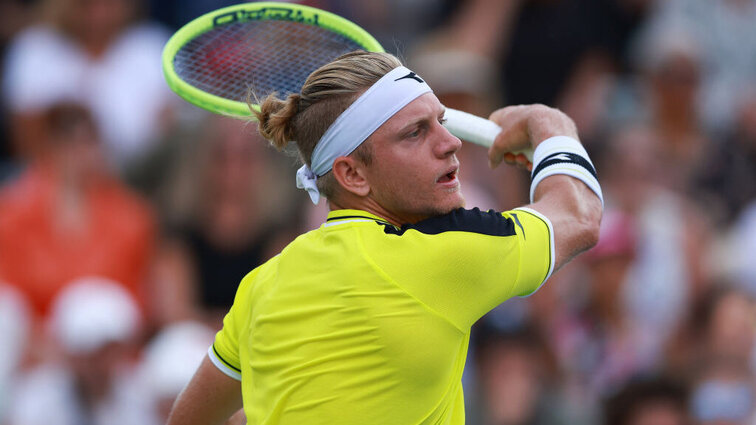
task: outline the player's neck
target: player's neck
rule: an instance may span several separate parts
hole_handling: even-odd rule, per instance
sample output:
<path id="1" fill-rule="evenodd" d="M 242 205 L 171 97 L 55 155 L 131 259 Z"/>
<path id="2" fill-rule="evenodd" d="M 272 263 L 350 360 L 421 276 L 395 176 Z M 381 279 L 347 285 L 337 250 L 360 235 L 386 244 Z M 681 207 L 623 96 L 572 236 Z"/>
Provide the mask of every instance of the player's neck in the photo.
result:
<path id="1" fill-rule="evenodd" d="M 404 214 L 393 212 L 379 204 L 372 198 L 367 197 L 363 198 L 346 200 L 329 200 L 329 206 L 330 210 L 351 209 L 364 211 L 377 216 L 398 227 L 408 223 L 415 223 L 426 218 L 425 216 L 420 217 L 410 214 Z"/>

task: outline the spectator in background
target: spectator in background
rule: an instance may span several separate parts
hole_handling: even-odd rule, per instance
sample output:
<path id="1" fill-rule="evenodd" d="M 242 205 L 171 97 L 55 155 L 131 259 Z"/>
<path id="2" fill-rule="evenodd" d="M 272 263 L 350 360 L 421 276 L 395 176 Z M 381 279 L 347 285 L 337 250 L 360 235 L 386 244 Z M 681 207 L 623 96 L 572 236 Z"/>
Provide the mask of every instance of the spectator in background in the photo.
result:
<path id="1" fill-rule="evenodd" d="M 707 164 L 704 154 L 708 142 L 699 118 L 699 108 L 701 61 L 701 53 L 692 34 L 682 30 L 671 28 L 661 32 L 641 48 L 639 91 L 640 104 L 636 106 L 635 122 L 643 121 L 653 133 L 655 142 L 653 154 L 662 165 L 657 170 L 657 182 L 672 190 L 690 196 L 694 191 L 693 183 L 701 167 Z"/>
<path id="2" fill-rule="evenodd" d="M 740 95 L 744 87 L 752 85 L 756 78 L 756 0 L 666 0 L 654 2 L 645 30 L 649 43 L 653 44 L 658 37 L 658 33 L 670 28 L 678 28 L 693 36 L 693 41 L 699 50 L 702 63 L 701 82 L 702 95 L 697 106 L 701 112 L 700 117 L 708 130 L 718 134 L 727 129 L 734 121 Z"/>
<path id="3" fill-rule="evenodd" d="M 536 329 L 527 325 L 510 331 L 501 330 L 484 320 L 475 326 L 474 343 L 478 391 L 477 406 L 471 411 L 470 423 L 484 425 L 553 425 L 574 423 L 566 408 L 565 401 L 561 396 L 556 363 L 552 354 Z"/>
<path id="4" fill-rule="evenodd" d="M 756 182 L 756 77 L 751 86 L 743 89 L 735 108 L 735 122 L 726 133 L 721 143 L 713 142 L 706 148 L 705 159 L 695 182 L 696 191 L 695 195 L 701 205 L 706 205 L 719 225 L 728 226 L 733 224 L 736 220 L 756 198 L 756 184 L 743 184 L 747 182 Z"/>
<path id="5" fill-rule="evenodd" d="M 626 69 L 626 52 L 628 44 L 646 13 L 651 2 L 647 0 L 528 0 L 522 2 L 522 6 L 517 14 L 508 42 L 503 44 L 501 80 L 506 102 L 512 104 L 543 103 L 561 108 L 567 114 L 574 117 L 583 141 L 590 153 L 596 147 L 598 126 L 604 98 L 611 86 L 612 76 L 623 73 Z"/>
<path id="6" fill-rule="evenodd" d="M 14 37 L 16 33 L 26 25 L 31 15 L 29 5 L 30 1 L 20 0 L 0 0 L 0 70 L 5 69 L 4 64 L 7 48 L 10 40 Z M 9 133 L 6 100 L 0 95 L 0 182 L 16 172 L 17 165 L 13 159 L 13 155 Z"/>
<path id="7" fill-rule="evenodd" d="M 54 105 L 45 111 L 43 123 L 48 136 L 38 156 L 23 173 L 0 190 L 0 278 L 16 287 L 27 297 L 37 318 L 44 318 L 49 314 L 52 301 L 71 280 L 84 275 L 98 275 L 113 279 L 141 299 L 153 245 L 154 225 L 150 207 L 111 176 L 107 170 L 97 129 L 88 110 L 77 104 L 63 103 Z"/>
<path id="8" fill-rule="evenodd" d="M 0 424 L 4 424 L 7 412 L 10 407 L 9 399 L 15 388 L 12 384 L 20 367 L 30 334 L 30 320 L 28 308 L 22 295 L 12 287 L 0 282 Z"/>
<path id="9" fill-rule="evenodd" d="M 691 381 L 700 380 L 699 375 L 707 375 L 711 372 L 718 376 L 725 372 L 733 377 L 753 377 L 751 362 L 754 352 L 754 343 L 756 339 L 756 304 L 753 298 L 740 288 L 719 283 L 712 286 L 709 290 L 690 311 L 686 327 L 682 328 L 680 334 L 671 347 L 670 368 L 678 367 L 678 374 L 688 374 Z"/>
<path id="10" fill-rule="evenodd" d="M 752 105 L 755 101 L 753 87 L 756 82 L 756 27 L 752 24 L 756 16 L 756 0 L 670 0 L 656 3 L 652 15 L 637 39 L 636 58 L 641 71 L 640 102 L 635 107 L 635 118 L 642 117 L 655 133 L 658 140 L 655 154 L 664 162 L 660 183 L 699 202 L 718 225 L 729 225 L 739 210 L 755 195 L 751 186 L 739 184 L 754 179 L 750 143 Z"/>
<path id="11" fill-rule="evenodd" d="M 692 415 L 697 425 L 752 425 L 754 416 L 754 389 L 752 381 L 738 378 L 724 371 L 709 370 L 709 374 L 695 387 L 692 399 Z"/>
<path id="12" fill-rule="evenodd" d="M 689 391 L 684 385 L 665 377 L 646 379 L 639 379 L 631 381 L 615 394 L 606 400 L 604 404 L 604 425 L 688 425 L 692 424 L 691 418 L 688 412 L 688 396 Z"/>
<path id="13" fill-rule="evenodd" d="M 674 365 L 687 365 L 685 371 L 694 385 L 692 399 L 692 413 L 698 424 L 705 425 L 732 425 L 751 424 L 756 412 L 756 376 L 751 364 L 756 336 L 756 305 L 753 298 L 740 289 L 719 284 L 715 286 L 690 314 L 687 343 L 677 348 L 682 357 L 672 361 Z"/>
<path id="14" fill-rule="evenodd" d="M 45 19 L 19 33 L 9 47 L 3 75 L 3 93 L 11 114 L 11 129 L 17 152 L 24 159 L 34 158 L 42 148 L 46 136 L 39 131 L 46 110 L 51 106 L 62 101 L 75 101 L 84 105 L 93 113 L 96 122 L 102 133 L 106 161 L 122 170 L 150 150 L 153 144 L 170 122 L 168 111 L 173 97 L 163 79 L 161 68 L 161 52 L 168 35 L 161 27 L 136 20 L 140 2 L 129 0 L 45 0 L 41 14 Z"/>
<path id="15" fill-rule="evenodd" d="M 9 425 L 83 425 L 143 425 L 147 423 L 145 395 L 136 378 L 135 369 L 136 342 L 140 336 L 142 317 L 136 302 L 120 283 L 97 277 L 86 277 L 69 283 L 54 302 L 48 330 L 57 347 L 54 358 L 27 371 L 20 376 L 12 397 L 9 418 Z"/>
<path id="16" fill-rule="evenodd" d="M 157 254 L 153 278 L 153 294 L 150 298 L 161 304 L 153 309 L 161 314 L 160 323 L 190 318 L 201 319 L 216 329 L 221 328 L 221 320 L 233 302 L 238 284 L 247 273 L 277 253 L 295 234 L 288 234 L 298 230 L 291 225 L 290 215 L 281 211 L 297 211 L 295 207 L 285 207 L 296 189 L 286 177 L 278 174 L 284 167 L 274 168 L 277 161 L 261 139 L 251 133 L 256 129 L 243 121 L 219 116 L 209 116 L 193 140 L 184 140 L 184 154 L 177 159 L 172 176 L 161 191 L 162 206 L 168 230 Z M 283 224 L 289 224 L 287 228 L 278 228 Z"/>
<path id="17" fill-rule="evenodd" d="M 730 238 L 724 246 L 721 262 L 726 264 L 727 273 L 733 281 L 737 282 L 743 289 L 753 297 L 756 297 L 756 261 L 754 261 L 754 254 L 756 251 L 756 197 L 746 207 L 732 227 Z M 756 361 L 754 364 L 756 368 Z"/>
<path id="18" fill-rule="evenodd" d="M 750 296 L 741 289 L 718 288 L 721 292 L 707 297 L 712 304 L 710 312 L 702 314 L 705 325 L 703 329 L 705 333 L 701 343 L 702 347 L 708 352 L 706 356 L 706 363 L 713 365 L 723 364 L 733 368 L 738 376 L 742 376 L 751 374 L 750 370 L 756 336 L 756 305 L 752 296 Z"/>
<path id="19" fill-rule="evenodd" d="M 153 421 L 142 425 L 160 425 L 166 423 L 173 403 L 178 395 L 190 380 L 213 341 L 215 333 L 212 329 L 198 322 L 185 321 L 169 325 L 162 329 L 149 343 L 145 348 L 139 367 L 139 376 L 140 382 L 149 400 L 149 411 Z"/>
<path id="20" fill-rule="evenodd" d="M 657 142 L 656 133 L 643 126 L 619 128 L 606 145 L 605 153 L 596 168 L 602 171 L 602 185 L 608 189 L 607 205 L 632 217 L 637 244 L 635 258 L 626 275 L 622 291 L 623 304 L 631 319 L 648 338 L 649 345 L 661 349 L 667 339 L 676 332 L 691 305 L 705 293 L 711 272 L 707 261 L 712 235 L 712 231 L 702 212 L 688 199 L 659 184 L 660 174 L 667 165 L 655 153 Z"/>

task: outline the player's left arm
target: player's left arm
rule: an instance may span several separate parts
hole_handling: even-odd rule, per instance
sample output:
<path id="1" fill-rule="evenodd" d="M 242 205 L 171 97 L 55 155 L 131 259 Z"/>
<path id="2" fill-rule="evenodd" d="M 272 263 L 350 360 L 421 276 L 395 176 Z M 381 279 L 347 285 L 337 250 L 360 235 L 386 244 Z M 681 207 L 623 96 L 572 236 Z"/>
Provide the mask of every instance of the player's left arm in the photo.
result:
<path id="1" fill-rule="evenodd" d="M 502 129 L 489 151 L 490 165 L 495 166 L 503 160 L 508 163 L 524 166 L 527 160 L 524 156 L 510 153 L 529 148 L 534 149 L 531 179 L 531 204 L 526 206 L 548 217 L 553 227 L 555 251 L 555 269 L 560 268 L 578 254 L 597 244 L 601 217 L 603 210 L 603 198 L 595 169 L 586 152 L 579 141 L 575 123 L 561 111 L 541 105 L 518 105 L 502 108 L 491 114 L 490 119 L 498 124 Z"/>
<path id="2" fill-rule="evenodd" d="M 602 203 L 592 190 L 581 182 L 569 176 L 563 175 L 554 175 L 543 180 L 536 190 L 535 195 L 536 202 L 527 206 L 547 216 L 552 224 L 554 230 L 555 250 L 555 272 L 577 255 L 595 245 L 598 240 L 599 225 L 603 210 Z"/>
<path id="3" fill-rule="evenodd" d="M 227 422 L 231 416 L 242 408 L 242 401 L 241 382 L 228 376 L 215 366 L 206 356 L 192 379 L 176 400 L 166 425 L 221 425 Z"/>

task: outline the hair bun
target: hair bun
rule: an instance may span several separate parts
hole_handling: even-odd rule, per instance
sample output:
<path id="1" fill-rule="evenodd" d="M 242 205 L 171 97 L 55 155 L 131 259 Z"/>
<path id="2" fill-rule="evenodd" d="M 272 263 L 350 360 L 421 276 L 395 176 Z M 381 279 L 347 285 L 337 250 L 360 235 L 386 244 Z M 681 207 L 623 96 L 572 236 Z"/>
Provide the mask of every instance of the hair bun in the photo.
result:
<path id="1" fill-rule="evenodd" d="M 293 118 L 297 115 L 299 107 L 300 95 L 296 93 L 292 93 L 284 100 L 279 99 L 274 92 L 261 103 L 259 112 L 253 110 L 254 115 L 256 116 L 259 123 L 259 131 L 262 136 L 271 142 L 278 150 L 282 150 L 291 141 L 295 140 L 295 131 L 293 127 Z"/>

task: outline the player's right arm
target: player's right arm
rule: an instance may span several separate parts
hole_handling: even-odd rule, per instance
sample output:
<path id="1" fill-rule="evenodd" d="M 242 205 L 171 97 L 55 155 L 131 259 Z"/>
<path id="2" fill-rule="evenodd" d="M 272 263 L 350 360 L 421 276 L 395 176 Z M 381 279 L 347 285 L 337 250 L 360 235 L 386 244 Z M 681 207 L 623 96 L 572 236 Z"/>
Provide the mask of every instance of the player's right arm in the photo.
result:
<path id="1" fill-rule="evenodd" d="M 241 415 L 233 415 L 243 407 L 243 399 L 241 387 L 241 373 L 239 351 L 239 335 L 245 327 L 251 308 L 249 304 L 250 296 L 249 294 L 259 267 L 245 276 L 238 287 L 234 302 L 229 312 L 224 319 L 223 328 L 217 333 L 213 345 L 209 348 L 208 353 L 190 382 L 174 403 L 167 425 L 217 425 L 234 423 L 231 417 L 237 418 Z"/>
<path id="2" fill-rule="evenodd" d="M 598 240 L 599 226 L 603 208 L 602 202 L 595 192 L 584 182 L 572 176 L 561 174 L 555 174 L 544 178 L 537 186 L 533 196 L 533 203 L 528 207 L 541 213 L 551 221 L 554 230 L 555 270 L 563 265 L 576 255 L 596 244 Z M 515 155 L 511 153 L 531 148 L 536 149 L 542 142 L 557 136 L 566 136 L 578 140 L 577 130 L 573 121 L 561 111 L 541 105 L 520 105 L 502 108 L 491 114 L 490 119 L 498 124 L 502 129 L 489 151 L 489 159 L 492 167 L 497 166 L 501 161 L 522 166 L 530 166 L 524 155 Z"/>
<path id="3" fill-rule="evenodd" d="M 242 401 L 241 382 L 228 376 L 217 368 L 206 356 L 192 379 L 176 400 L 166 425 L 220 425 L 226 423 L 232 415 L 242 407 Z"/>

